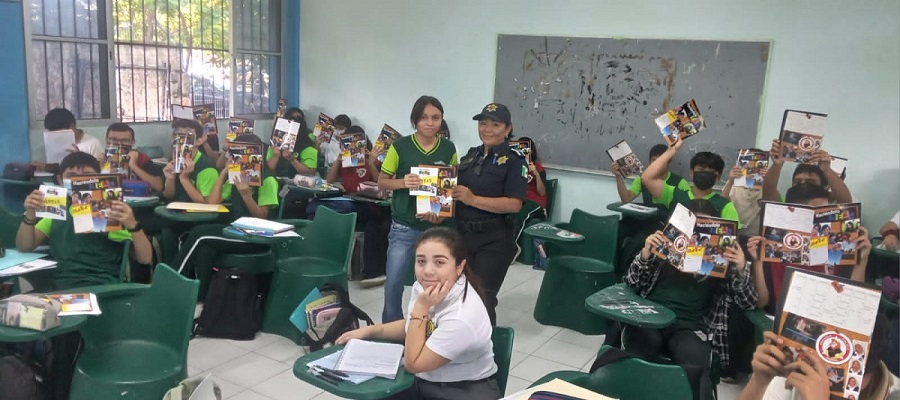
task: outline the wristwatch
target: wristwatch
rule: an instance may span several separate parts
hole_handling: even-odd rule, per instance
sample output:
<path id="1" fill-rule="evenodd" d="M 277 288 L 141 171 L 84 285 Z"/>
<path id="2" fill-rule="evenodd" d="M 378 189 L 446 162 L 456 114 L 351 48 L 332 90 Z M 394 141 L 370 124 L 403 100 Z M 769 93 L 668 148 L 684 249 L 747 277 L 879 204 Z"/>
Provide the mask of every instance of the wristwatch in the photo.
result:
<path id="1" fill-rule="evenodd" d="M 133 228 L 129 229 L 126 230 L 131 233 L 135 233 L 140 231 L 144 228 L 142 228 L 142 224 L 138 221 Z"/>

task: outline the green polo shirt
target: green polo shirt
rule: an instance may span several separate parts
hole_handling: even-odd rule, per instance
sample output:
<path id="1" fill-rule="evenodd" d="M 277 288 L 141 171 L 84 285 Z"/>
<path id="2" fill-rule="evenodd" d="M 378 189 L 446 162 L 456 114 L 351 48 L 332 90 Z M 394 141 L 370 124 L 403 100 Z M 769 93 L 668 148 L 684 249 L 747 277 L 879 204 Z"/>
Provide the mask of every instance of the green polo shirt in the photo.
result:
<path id="1" fill-rule="evenodd" d="M 277 208 L 279 203 L 278 196 L 278 183 L 275 177 L 269 175 L 264 178 L 260 187 L 250 187 L 252 196 L 256 201 L 258 206 L 268 206 Z M 242 217 L 250 216 L 249 210 L 240 195 L 235 195 L 231 199 L 230 215 L 232 220 Z M 231 196 L 233 185 L 226 180 L 223 184 L 223 200 L 225 191 Z"/>
<path id="2" fill-rule="evenodd" d="M 314 170 L 317 168 L 318 156 L 318 151 L 314 146 L 309 146 L 298 152 L 293 153 L 294 158 L 298 159 L 302 164 L 309 168 Z M 280 158 L 276 167 L 275 176 L 280 177 L 294 177 L 297 173 L 291 163 L 284 158 Z M 273 149 L 269 146 L 267 150 L 266 157 L 267 161 L 274 156 Z"/>
<path id="3" fill-rule="evenodd" d="M 712 284 L 719 281 L 709 278 L 697 280 L 693 274 L 683 272 L 665 262 L 661 267 L 660 274 L 652 291 L 648 294 L 647 299 L 658 303 L 672 310 L 676 316 L 673 327 L 695 331 L 704 329 L 703 317 L 708 312 L 712 302 Z"/>
<path id="4" fill-rule="evenodd" d="M 675 175 L 674 178 L 677 178 L 677 183 L 672 181 L 673 175 L 670 171 L 667 171 L 666 177 L 662 180 L 668 184 L 675 184 L 678 189 L 685 190 L 690 190 L 690 184 L 684 179 L 679 176 Z M 643 190 L 641 177 L 637 176 L 634 180 L 629 188 L 630 191 L 636 196 L 640 195 Z M 653 198 L 653 203 L 657 204 L 661 204 L 659 198 Z"/>
<path id="5" fill-rule="evenodd" d="M 219 171 L 215 168 L 215 162 L 205 155 L 198 151 L 194 158 L 195 167 L 190 176 L 190 180 L 203 197 L 209 196 L 215 183 L 218 178 Z M 175 201 L 188 202 L 192 201 L 182 186 L 180 180 L 176 178 L 176 188 Z"/>
<path id="6" fill-rule="evenodd" d="M 422 165 L 457 165 L 458 161 L 455 146 L 451 141 L 437 137 L 435 145 L 431 150 L 426 152 L 418 143 L 413 134 L 394 141 L 387 153 L 380 171 L 396 178 L 401 178 L 410 172 L 410 168 Z M 423 230 L 435 225 L 428 222 L 417 220 L 416 215 L 416 199 L 409 195 L 409 190 L 405 188 L 394 190 L 391 209 L 393 220 L 419 230 Z"/>
<path id="7" fill-rule="evenodd" d="M 673 203 L 679 203 L 686 207 L 688 207 L 691 200 L 695 199 L 692 190 L 684 190 L 675 187 L 668 184 L 664 184 L 662 193 L 659 199 L 660 203 L 671 209 L 674 205 Z M 730 200 L 714 192 L 711 192 L 702 198 L 709 201 L 720 211 L 719 217 L 725 219 L 732 220 L 738 223 L 740 229 L 740 220 L 736 209 Z"/>

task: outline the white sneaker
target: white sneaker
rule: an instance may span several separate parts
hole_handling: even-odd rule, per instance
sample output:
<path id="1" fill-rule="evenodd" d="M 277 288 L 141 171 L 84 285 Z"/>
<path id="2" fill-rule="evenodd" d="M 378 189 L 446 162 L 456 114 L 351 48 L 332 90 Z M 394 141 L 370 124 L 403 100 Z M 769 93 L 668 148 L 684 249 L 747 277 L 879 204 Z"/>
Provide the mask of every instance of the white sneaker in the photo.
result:
<path id="1" fill-rule="evenodd" d="M 360 286 L 364 288 L 369 288 L 379 286 L 384 284 L 386 277 L 383 275 L 377 277 L 371 278 L 367 278 L 360 281 Z"/>

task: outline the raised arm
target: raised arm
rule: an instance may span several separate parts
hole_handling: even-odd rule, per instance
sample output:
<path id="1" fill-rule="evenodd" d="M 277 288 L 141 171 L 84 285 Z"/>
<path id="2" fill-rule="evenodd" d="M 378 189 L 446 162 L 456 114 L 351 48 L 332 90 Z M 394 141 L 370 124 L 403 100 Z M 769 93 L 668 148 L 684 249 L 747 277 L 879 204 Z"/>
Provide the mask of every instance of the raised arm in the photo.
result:
<path id="1" fill-rule="evenodd" d="M 781 150 L 781 142 L 777 139 L 773 141 L 769 156 L 770 160 L 770 165 L 764 177 L 762 189 L 762 200 L 771 201 L 781 201 L 781 196 L 778 190 L 778 183 L 784 163 Z"/>
<path id="2" fill-rule="evenodd" d="M 825 175 L 827 181 L 827 185 L 831 188 L 832 195 L 835 202 L 840 203 L 851 203 L 853 200 L 852 195 L 845 183 L 835 171 L 831 167 L 831 157 L 829 153 L 820 149 L 815 154 L 813 159 L 818 162 L 819 167 Z"/>
<path id="3" fill-rule="evenodd" d="M 667 167 L 671 161 L 683 145 L 683 140 L 679 139 L 652 163 L 647 167 L 641 176 L 642 182 L 645 187 L 653 198 L 661 197 L 665 182 L 665 176 L 667 171 Z"/>
<path id="4" fill-rule="evenodd" d="M 632 192 L 624 183 L 624 178 L 619 167 L 618 163 L 614 162 L 611 165 L 610 169 L 614 176 L 615 176 L 616 182 L 617 191 L 620 198 L 621 202 L 628 203 L 635 199 L 638 196 Z"/>
<path id="5" fill-rule="evenodd" d="M 31 252 L 46 240 L 47 236 L 36 227 L 38 220 L 36 216 L 36 210 L 42 206 L 44 197 L 42 192 L 38 190 L 34 190 L 25 198 L 24 203 L 25 213 L 19 226 L 16 237 L 16 250 L 20 252 Z"/>

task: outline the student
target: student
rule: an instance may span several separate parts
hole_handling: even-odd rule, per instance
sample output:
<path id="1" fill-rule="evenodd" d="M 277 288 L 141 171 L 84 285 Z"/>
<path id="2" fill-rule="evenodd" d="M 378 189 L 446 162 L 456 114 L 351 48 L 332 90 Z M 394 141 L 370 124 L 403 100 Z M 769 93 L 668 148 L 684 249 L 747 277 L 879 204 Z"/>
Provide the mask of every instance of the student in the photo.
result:
<path id="1" fill-rule="evenodd" d="M 36 219 L 35 211 L 43 205 L 43 193 L 35 189 L 24 201 L 25 212 L 16 236 L 16 249 L 21 252 L 31 252 L 38 246 L 46 242 L 50 244 L 50 254 L 58 263 L 56 268 L 52 270 L 52 287 L 48 290 L 62 290 L 78 287 L 118 282 L 123 252 L 123 241 L 132 240 L 132 258 L 142 264 L 149 264 L 152 260 L 152 247 L 140 224 L 135 219 L 132 210 L 126 203 L 116 200 L 109 211 L 109 219 L 121 222 L 124 229 L 106 233 L 75 233 L 70 209 L 66 220 Z M 56 182 L 65 186 L 72 176 L 100 173 L 100 165 L 96 158 L 84 152 L 75 152 L 66 156 L 61 162 Z"/>
<path id="2" fill-rule="evenodd" d="M 734 186 L 734 180 L 742 175 L 742 169 L 736 165 L 730 171 L 727 183 L 723 188 L 721 192 L 722 196 L 731 200 L 740 218 L 741 227 L 739 230 L 739 234 L 744 237 L 748 237 L 758 234 L 760 230 L 760 218 L 761 208 L 759 202 L 762 198 L 762 190 L 756 190 L 745 187 Z M 767 169 L 762 169 L 760 174 L 765 177 Z"/>
<path id="3" fill-rule="evenodd" d="M 161 192 L 164 190 L 163 169 L 155 164 L 147 155 L 136 150 L 134 146 L 136 142 L 134 130 L 128 124 L 122 123 L 113 123 L 107 128 L 106 137 L 106 147 L 119 146 L 131 146 L 131 150 L 128 154 L 128 167 L 129 173 L 126 179 L 134 179 L 143 181 L 147 183 L 154 192 Z M 100 158 L 101 162 L 105 161 L 106 156 L 104 153 Z"/>
<path id="4" fill-rule="evenodd" d="M 642 184 L 642 180 L 640 176 L 635 178 L 630 187 L 626 187 L 624 181 L 625 177 L 622 174 L 617 163 L 613 162 L 611 165 L 611 172 L 615 175 L 616 179 L 617 189 L 620 199 L 624 203 L 628 203 L 634 200 L 638 195 L 642 195 L 642 203 L 647 206 L 651 206 L 657 203 L 658 198 L 653 198 Z M 669 185 L 685 191 L 690 191 L 690 184 L 680 176 L 668 170 L 670 161 L 665 164 L 666 173 L 663 179 L 664 182 Z M 652 164 L 668 149 L 668 145 L 658 144 L 652 147 L 649 153 L 649 163 Z"/>
<path id="5" fill-rule="evenodd" d="M 228 225 L 220 224 L 204 224 L 193 227 L 171 265 L 184 275 L 190 277 L 196 276 L 204 285 L 208 283 L 217 256 L 223 253 L 240 253 L 261 251 L 269 246 L 246 243 L 236 240 L 221 238 L 221 231 Z M 249 178 L 244 176 L 230 180 L 227 169 L 223 169 L 216 178 L 207 201 L 208 204 L 219 204 L 230 199 L 231 203 L 227 220 L 231 222 L 241 217 L 253 217 L 263 219 L 268 219 L 270 212 L 278 206 L 278 183 L 274 177 L 265 173 L 260 187 L 249 187 Z M 237 137 L 237 141 L 256 144 L 261 144 L 259 137 L 250 134 Z M 205 286 L 200 290 L 205 293 Z"/>
<path id="6" fill-rule="evenodd" d="M 671 209 L 677 203 L 687 206 L 690 201 L 696 199 L 704 199 L 710 201 L 719 212 L 713 216 L 740 222 L 739 216 L 733 204 L 726 198 L 714 192 L 713 187 L 724 168 L 724 161 L 719 155 L 709 152 L 700 152 L 694 155 L 690 162 L 691 175 L 694 185 L 688 190 L 684 190 L 665 182 L 665 171 L 670 162 L 683 145 L 683 140 L 677 140 L 674 144 L 647 167 L 641 176 L 644 187 L 657 203 L 665 206 Z"/>
<path id="7" fill-rule="evenodd" d="M 341 151 L 338 136 L 346 131 L 352 124 L 351 118 L 344 114 L 340 114 L 334 118 L 334 135 L 327 141 L 325 135 L 320 135 L 316 140 L 316 146 L 318 147 L 319 151 L 324 157 L 324 161 L 323 166 L 330 167 L 336 159 L 340 157 Z"/>
<path id="8" fill-rule="evenodd" d="M 104 154 L 104 148 L 98 139 L 92 136 L 85 134 L 83 130 L 77 128 L 75 116 L 68 109 L 62 108 L 56 108 L 49 111 L 44 118 L 44 128 L 48 131 L 54 131 L 70 129 L 74 132 L 75 141 L 73 151 L 81 151 L 89 154 L 99 159 Z"/>
<path id="9" fill-rule="evenodd" d="M 758 297 L 743 252 L 738 245 L 727 248 L 724 256 L 730 263 L 725 279 L 719 279 L 685 273 L 651 253 L 651 249 L 664 245 L 666 238 L 660 230 L 647 237 L 644 246 L 628 268 L 624 277 L 625 283 L 637 289 L 640 296 L 656 302 L 672 310 L 676 316 L 674 323 L 667 328 L 655 329 L 626 326 L 621 333 L 623 349 L 641 358 L 651 360 L 661 352 L 666 351 L 677 364 L 693 366 L 703 371 L 699 381 L 700 399 L 711 398 L 712 390 L 709 374 L 710 370 L 710 352 L 716 352 L 723 367 L 730 363 L 727 348 L 727 313 L 729 305 L 749 310 L 757 307 Z M 699 199 L 690 201 L 689 209 L 699 215 L 710 214 L 718 211 L 709 201 Z M 694 331 L 702 331 L 711 337 L 710 341 L 702 339 Z"/>
<path id="10" fill-rule="evenodd" d="M 285 150 L 275 151 L 269 145 L 266 154 L 266 165 L 269 171 L 274 171 L 274 176 L 278 177 L 291 178 L 298 174 L 305 175 L 315 175 L 318 161 L 318 151 L 309 136 L 309 129 L 303 112 L 299 108 L 293 107 L 285 112 L 284 117 L 300 124 L 300 128 L 295 145 L 292 151 Z"/>
<path id="11" fill-rule="evenodd" d="M 894 216 L 881 227 L 880 232 L 883 239 L 883 244 L 886 249 L 892 251 L 897 251 L 900 247 L 900 240 L 898 240 L 898 236 L 900 236 L 900 210 Z"/>
<path id="12" fill-rule="evenodd" d="M 853 201 L 852 196 L 847 186 L 837 173 L 831 169 L 831 157 L 825 150 L 817 150 L 809 162 L 816 164 L 798 164 L 792 176 L 792 187 L 804 182 L 809 182 L 830 189 L 830 199 L 837 203 L 849 203 Z M 781 196 L 777 188 L 784 162 L 781 147 L 781 142 L 775 139 L 770 150 L 770 166 L 765 175 L 762 193 L 763 200 L 772 201 L 781 201 Z"/>
<path id="13" fill-rule="evenodd" d="M 751 364 L 753 372 L 747 384 L 738 397 L 739 400 L 783 400 L 794 399 L 811 400 L 828 399 L 832 384 L 828 374 L 828 365 L 823 362 L 814 351 L 803 348 L 806 353 L 805 360 L 790 360 L 780 348 L 784 341 L 773 332 L 763 332 L 764 343 L 757 347 Z M 871 339 L 870 356 L 865 363 L 865 374 L 861 382 L 850 376 L 847 380 L 847 390 L 861 390 L 858 399 L 863 400 L 886 400 L 900 394 L 900 380 L 889 371 L 882 359 L 887 349 L 887 331 L 890 324 L 880 310 Z"/>
<path id="14" fill-rule="evenodd" d="M 397 139 L 388 150 L 379 175 L 378 184 L 380 189 L 393 191 L 391 211 L 393 220 L 388 238 L 384 307 L 381 322 L 386 323 L 402 319 L 403 280 L 413 257 L 413 244 L 424 230 L 436 224 L 440 224 L 445 220 L 432 213 L 417 214 L 415 198 L 409 195 L 409 189 L 419 187 L 421 181 L 418 175 L 410 174 L 410 168 L 422 165 L 457 165 L 457 156 L 454 144 L 448 140 L 441 139 L 438 134 L 444 114 L 443 107 L 438 99 L 430 96 L 421 96 L 415 103 L 411 111 L 410 122 L 417 129 L 414 134 Z"/>
<path id="15" fill-rule="evenodd" d="M 523 154 L 511 148 L 507 140 L 512 131 L 511 114 L 506 106 L 498 103 L 490 103 L 472 119 L 478 121 L 478 132 L 482 145 L 470 148 L 460 161 L 457 185 L 453 188 L 452 196 L 456 203 L 455 215 L 458 219 L 457 227 L 462 234 L 470 268 L 485 288 L 485 303 L 492 325 L 496 325 L 496 315 L 497 297 L 507 272 L 517 253 L 516 237 L 514 222 L 527 194 L 527 171 Z"/>
<path id="16" fill-rule="evenodd" d="M 172 123 L 173 133 L 195 133 L 193 154 L 185 154 L 181 169 L 176 178 L 175 167 L 176 160 L 171 160 L 163 170 L 166 179 L 164 186 L 163 195 L 166 200 L 186 202 L 207 203 L 207 199 L 210 195 L 219 173 L 215 167 L 215 162 L 199 150 L 205 143 L 207 138 L 201 125 L 193 120 L 178 119 Z"/>
<path id="17" fill-rule="evenodd" d="M 805 182 L 792 187 L 788 190 L 786 198 L 787 203 L 799 204 L 811 206 L 820 206 L 829 204 L 830 193 L 823 187 L 811 182 Z M 761 302 L 761 307 L 770 304 L 774 305 L 780 293 L 782 282 L 787 264 L 779 263 L 771 263 L 768 269 L 771 279 L 767 279 L 765 285 L 758 285 Z M 854 241 L 858 252 L 859 260 L 857 264 L 853 266 L 849 274 L 840 269 L 836 270 L 838 275 L 849 276 L 849 278 L 858 281 L 864 281 L 871 245 L 866 228 L 859 226 L 859 235 Z M 747 248 L 753 263 L 761 268 L 762 263 L 761 258 L 762 244 L 765 239 L 761 236 L 753 236 L 748 241 Z M 805 266 L 799 264 L 795 265 L 791 264 L 792 267 L 823 273 L 829 273 L 825 265 Z M 774 307 L 769 307 L 767 311 L 772 312 Z M 821 235 L 826 236 L 828 232 Z"/>
<path id="18" fill-rule="evenodd" d="M 357 212 L 357 222 L 364 227 L 364 244 L 362 279 L 360 283 L 363 287 L 372 287 L 385 283 L 385 268 L 387 248 L 387 239 L 391 221 L 390 210 L 369 202 L 355 201 L 345 197 L 330 199 L 313 199 L 310 203 L 308 214 L 308 219 L 314 219 L 316 208 L 320 206 L 327 207 L 341 213 Z M 342 159 L 338 157 L 328 171 L 326 179 L 327 183 L 334 183 L 340 180 L 346 194 L 350 194 L 358 192 L 360 182 L 373 182 L 378 175 L 378 154 L 366 152 L 366 164 L 362 166 L 343 168 Z M 351 126 L 347 133 L 366 133 L 360 126 Z M 367 150 L 371 150 L 371 143 L 367 140 Z"/>
<path id="19" fill-rule="evenodd" d="M 547 218 L 546 212 L 547 204 L 546 177 L 546 173 L 542 165 L 539 160 L 538 155 L 534 141 L 528 137 L 523 137 L 518 140 L 529 142 L 529 145 L 531 162 L 527 164 L 528 173 L 527 180 L 527 192 L 526 199 L 535 203 L 543 210 L 543 217 Z"/>
<path id="20" fill-rule="evenodd" d="M 404 342 L 404 368 L 415 375 L 413 386 L 402 398 L 490 400 L 501 398 L 494 375 L 497 370 L 492 349 L 492 329 L 478 285 L 466 262 L 463 240 L 455 230 L 442 227 L 435 227 L 424 231 L 415 244 L 415 271 L 416 281 L 413 285 L 406 318 L 383 324 L 369 326 L 345 333 L 336 340 L 336 344 L 343 344 L 352 339 L 378 339 Z"/>

